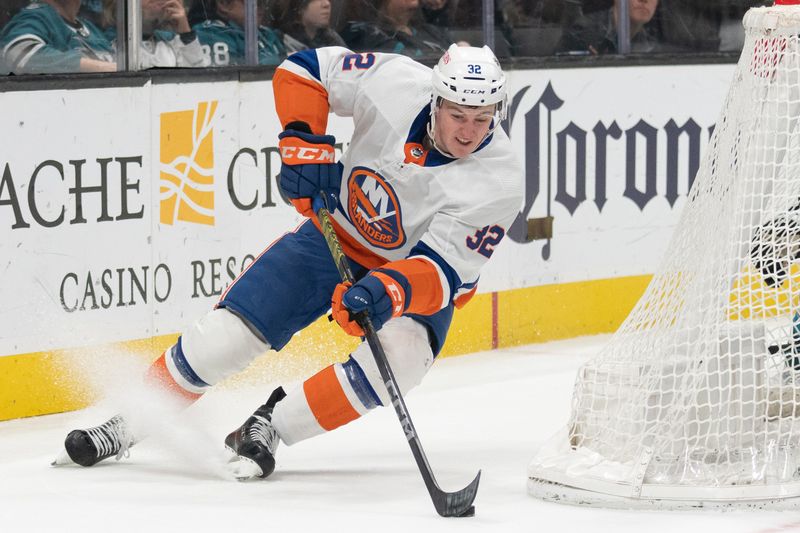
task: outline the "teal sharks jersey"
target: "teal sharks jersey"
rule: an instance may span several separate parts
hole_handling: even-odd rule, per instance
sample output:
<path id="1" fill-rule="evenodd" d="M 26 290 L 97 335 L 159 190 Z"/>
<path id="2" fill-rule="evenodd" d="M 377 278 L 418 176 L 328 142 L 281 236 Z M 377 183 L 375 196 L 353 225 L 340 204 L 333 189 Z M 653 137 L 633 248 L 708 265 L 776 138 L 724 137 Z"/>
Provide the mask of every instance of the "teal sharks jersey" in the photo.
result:
<path id="1" fill-rule="evenodd" d="M 80 71 L 80 59 L 84 57 L 111 62 L 115 60 L 112 46 L 101 30 L 90 22 L 79 18 L 77 25 L 73 26 L 62 18 L 54 8 L 47 4 L 34 2 L 19 12 L 0 32 L 0 48 L 6 68 L 10 71 L 18 74 L 31 73 L 53 73 L 76 72 Z"/>
<path id="2" fill-rule="evenodd" d="M 218 20 L 210 20 L 196 25 L 193 27 L 202 45 L 204 53 L 209 56 L 212 66 L 223 66 L 244 64 L 245 58 L 245 30 L 235 23 Z M 278 65 L 287 56 L 282 40 L 276 30 L 261 25 L 258 29 L 258 63 L 262 65 Z"/>

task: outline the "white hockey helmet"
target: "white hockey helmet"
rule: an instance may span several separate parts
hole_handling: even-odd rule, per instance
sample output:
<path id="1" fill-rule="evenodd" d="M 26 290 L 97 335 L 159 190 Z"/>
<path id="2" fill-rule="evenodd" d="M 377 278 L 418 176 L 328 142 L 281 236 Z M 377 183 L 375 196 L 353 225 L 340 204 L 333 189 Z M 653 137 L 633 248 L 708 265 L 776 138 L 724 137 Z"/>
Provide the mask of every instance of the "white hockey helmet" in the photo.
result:
<path id="1" fill-rule="evenodd" d="M 452 157 L 443 147 L 437 144 L 435 135 L 436 125 L 436 113 L 442 99 L 461 105 L 470 106 L 477 106 L 495 105 L 494 118 L 485 138 L 491 135 L 506 117 L 507 84 L 506 78 L 496 57 L 489 47 L 463 47 L 452 44 L 434 67 L 432 77 L 433 96 L 430 106 L 430 121 L 427 128 L 428 136 L 437 150 L 447 156 Z"/>
<path id="2" fill-rule="evenodd" d="M 463 47 L 452 44 L 434 67 L 432 78 L 434 101 L 438 97 L 461 105 L 478 106 L 497 104 L 496 111 L 501 121 L 505 116 L 507 89 L 506 77 L 495 55 L 488 46 L 479 47 Z"/>

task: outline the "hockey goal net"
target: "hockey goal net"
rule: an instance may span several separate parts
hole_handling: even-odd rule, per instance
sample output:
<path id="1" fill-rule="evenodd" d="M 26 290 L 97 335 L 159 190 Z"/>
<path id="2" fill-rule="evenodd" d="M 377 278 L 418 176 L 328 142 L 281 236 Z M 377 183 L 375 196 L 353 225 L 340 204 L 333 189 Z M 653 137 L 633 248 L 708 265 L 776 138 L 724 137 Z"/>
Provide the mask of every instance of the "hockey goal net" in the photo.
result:
<path id="1" fill-rule="evenodd" d="M 800 202 L 800 6 L 778 5 L 750 10 L 745 17 L 746 40 L 722 114 L 662 264 L 645 293 L 608 345 L 578 371 L 568 425 L 541 448 L 528 467 L 528 491 L 537 497 L 564 502 L 619 507 L 684 508 L 715 506 L 800 507 Z"/>

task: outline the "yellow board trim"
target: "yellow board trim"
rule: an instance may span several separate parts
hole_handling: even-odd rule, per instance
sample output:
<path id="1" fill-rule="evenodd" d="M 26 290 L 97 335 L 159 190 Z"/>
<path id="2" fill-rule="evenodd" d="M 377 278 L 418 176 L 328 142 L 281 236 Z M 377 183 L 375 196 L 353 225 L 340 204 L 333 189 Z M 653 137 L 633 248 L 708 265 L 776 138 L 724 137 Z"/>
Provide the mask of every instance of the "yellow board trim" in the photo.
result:
<path id="1" fill-rule="evenodd" d="M 613 332 L 617 330 L 644 292 L 653 276 L 638 276 L 534 287 L 504 292 L 500 294 L 498 308 L 498 335 L 499 347 L 545 342 L 581 336 Z"/>
<path id="2" fill-rule="evenodd" d="M 535 287 L 476 295 L 464 309 L 456 311 L 446 344 L 442 352 L 443 357 L 488 350 L 494 347 L 505 347 L 615 331 L 644 292 L 652 276 L 628 277 Z M 150 362 L 176 341 L 177 335 L 173 334 L 88 348 L 30 353 L 0 357 L 0 420 L 55 413 L 83 408 L 97 400 L 97 394 L 77 369 L 76 361 L 123 352 Z M 333 362 L 344 360 L 357 344 L 359 340 L 345 335 L 337 326 L 323 317 L 300 333 L 279 353 L 260 358 L 245 372 L 221 386 L 300 379 Z M 492 301 L 496 296 L 496 316 Z"/>

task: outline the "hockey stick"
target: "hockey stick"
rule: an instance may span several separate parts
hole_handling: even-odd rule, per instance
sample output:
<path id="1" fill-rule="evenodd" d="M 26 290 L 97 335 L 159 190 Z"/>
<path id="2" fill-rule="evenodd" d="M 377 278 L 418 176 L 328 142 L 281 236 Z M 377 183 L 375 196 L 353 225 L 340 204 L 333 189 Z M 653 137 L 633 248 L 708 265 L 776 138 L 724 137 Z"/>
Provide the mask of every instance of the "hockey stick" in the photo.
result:
<path id="1" fill-rule="evenodd" d="M 431 498 L 438 514 L 444 517 L 474 516 L 473 502 L 477 492 L 480 476 L 480 470 L 472 482 L 466 488 L 451 493 L 443 491 L 439 486 L 431 469 L 391 368 L 370 318 L 366 313 L 359 313 L 356 317 L 356 321 L 363 330 L 406 437 Z M 324 197 L 314 198 L 313 206 L 320 223 L 323 235 L 342 279 L 346 282 L 355 283 L 355 280 L 331 221 Z"/>

